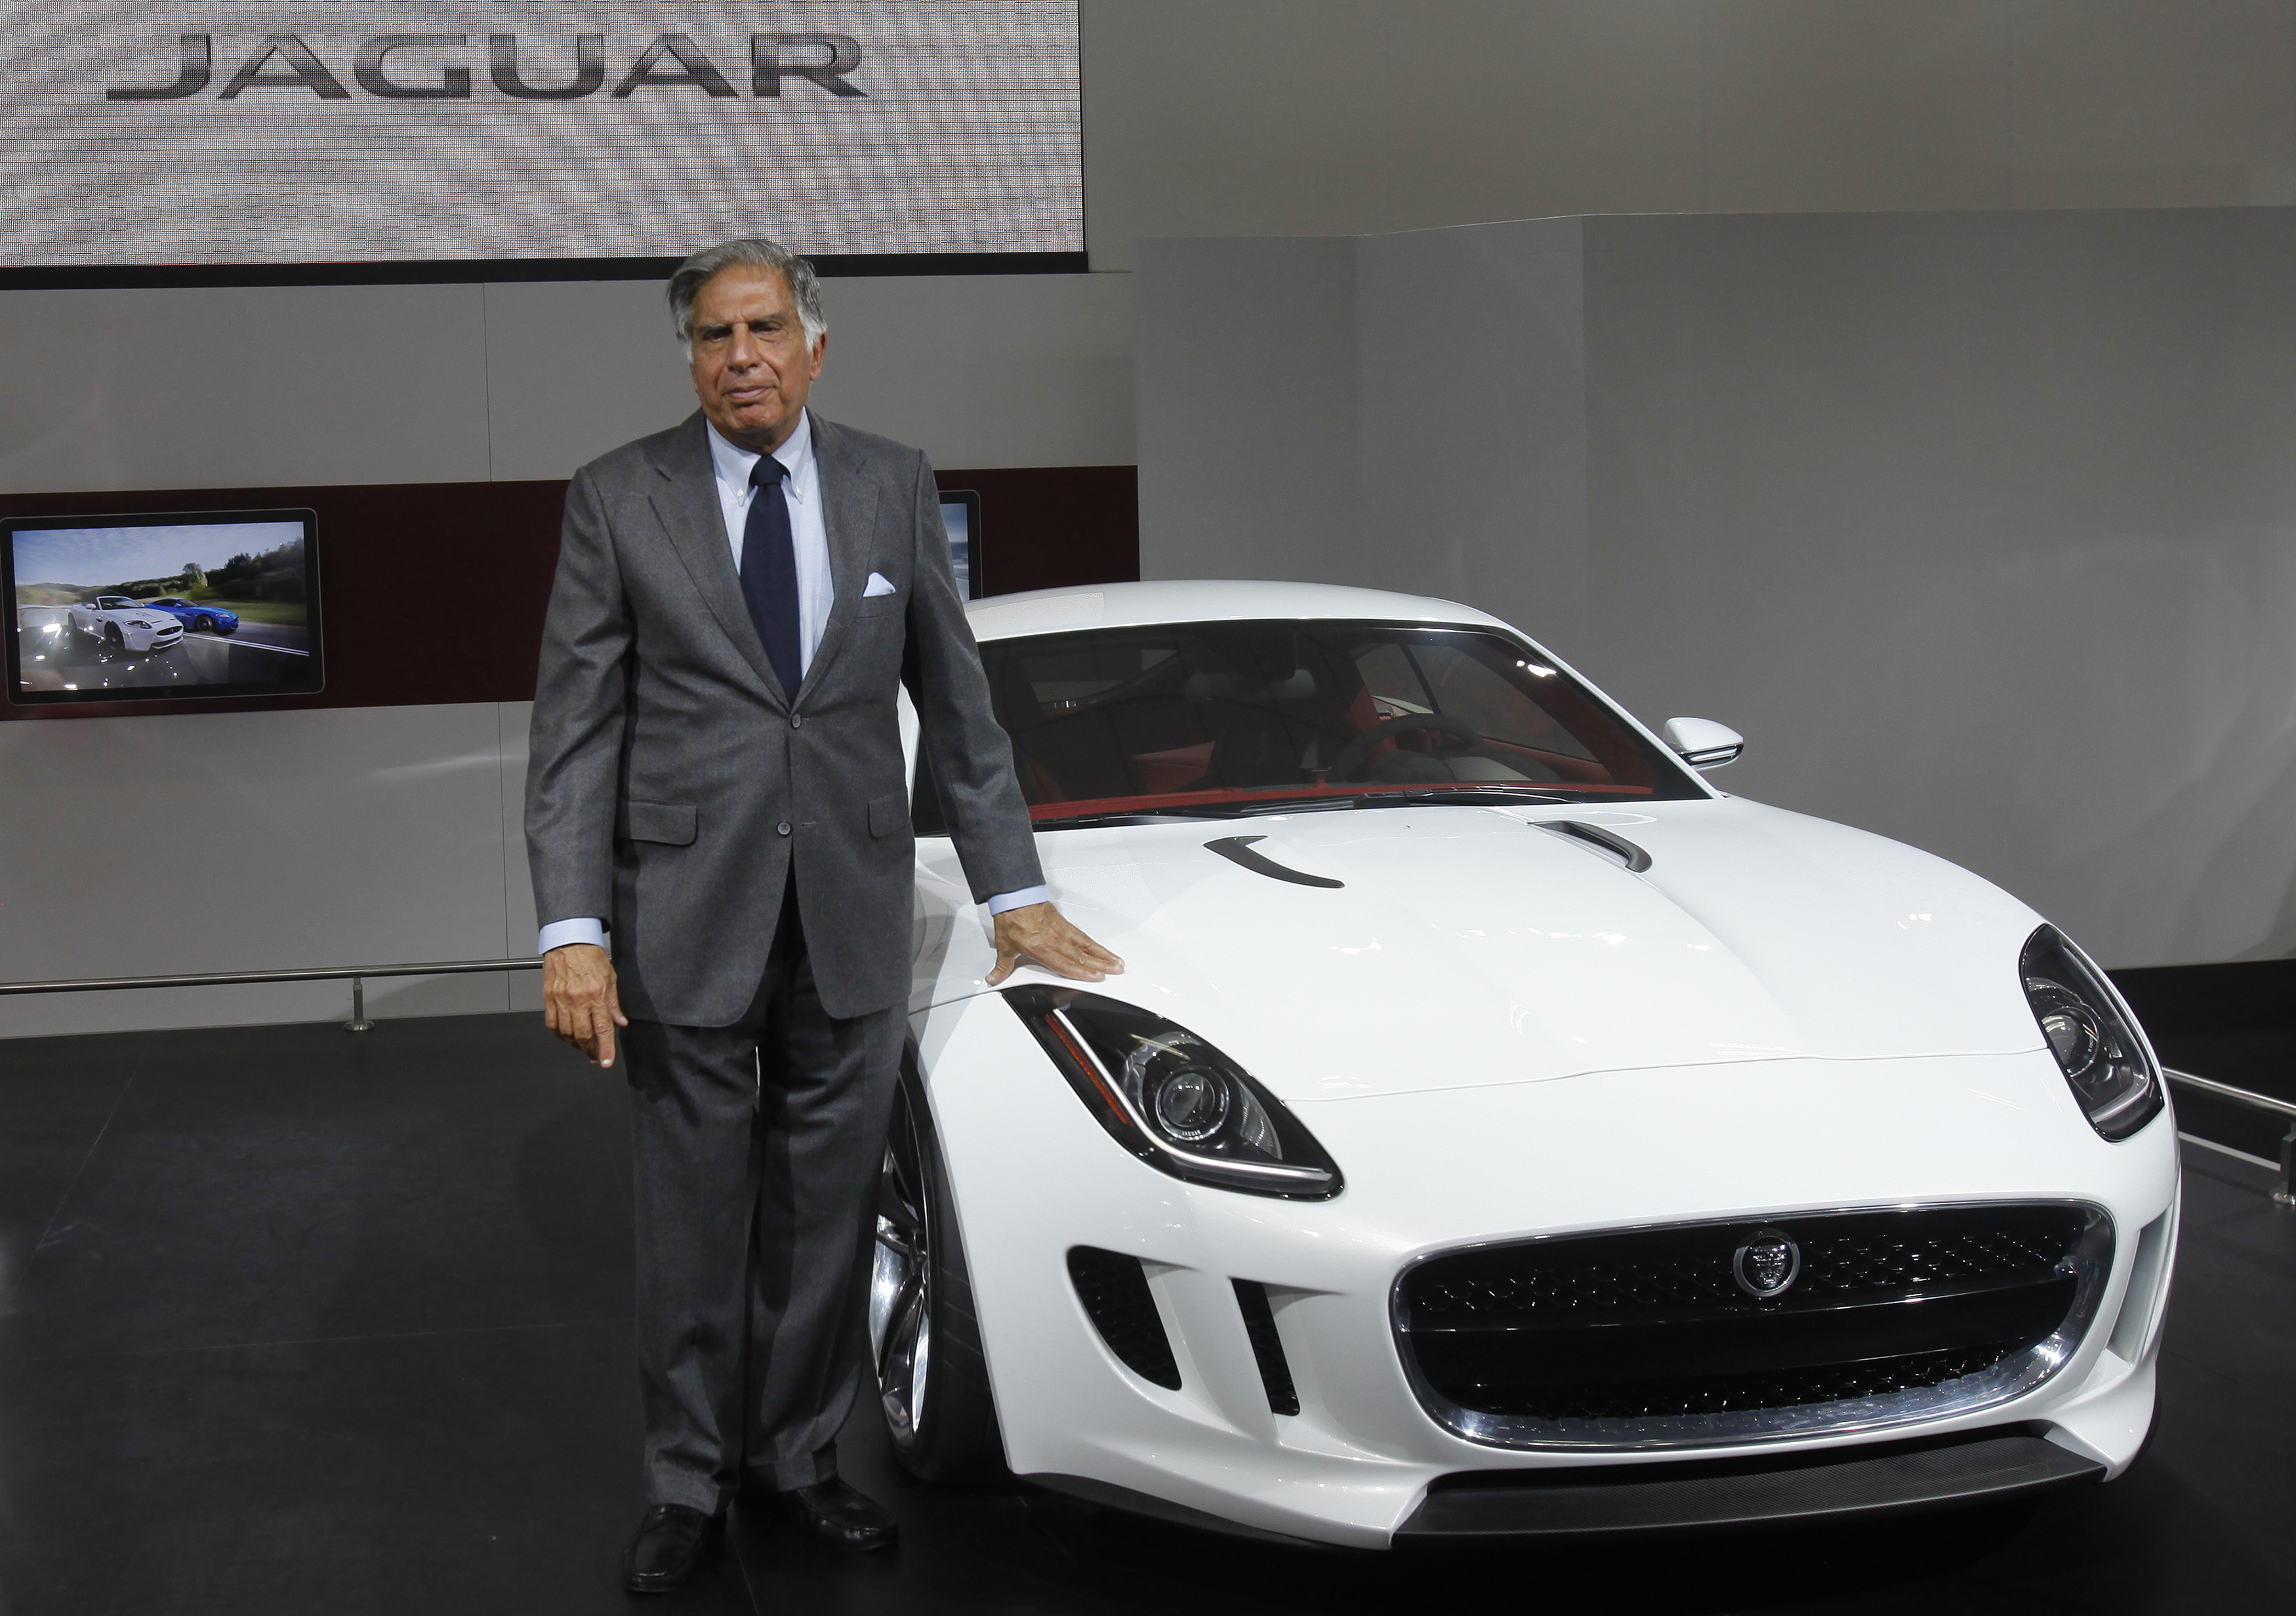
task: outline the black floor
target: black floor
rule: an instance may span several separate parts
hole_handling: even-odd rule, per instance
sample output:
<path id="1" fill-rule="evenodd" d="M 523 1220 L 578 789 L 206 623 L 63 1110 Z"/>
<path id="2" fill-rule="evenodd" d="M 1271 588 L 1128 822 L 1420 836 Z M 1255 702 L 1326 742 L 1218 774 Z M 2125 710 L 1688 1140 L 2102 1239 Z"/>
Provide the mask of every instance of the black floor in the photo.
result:
<path id="1" fill-rule="evenodd" d="M 1373 1612 L 1603 1607 L 1710 1610 L 2217 1612 L 2289 1609 L 2295 1583 L 2296 1217 L 2266 1200 L 2267 1174 L 2211 1151 L 2187 1147 L 2185 1224 L 2153 1443 L 2127 1479 L 2026 1510 L 1936 1516 L 1891 1528 L 1470 1555 L 1281 1551 L 1145 1523 L 1035 1491 L 946 1492 L 906 1483 L 864 1411 L 846 1435 L 844 1469 L 898 1511 L 906 1536 L 895 1554 L 856 1563 L 749 1521 L 707 1585 L 670 1601 L 626 1600 L 614 1565 L 637 1510 L 623 1095 L 548 1041 L 530 1016 L 389 1022 L 362 1039 L 310 1026 L 0 1042 L 0 1614 L 422 1612 L 758 1612 L 823 1613 Z"/>

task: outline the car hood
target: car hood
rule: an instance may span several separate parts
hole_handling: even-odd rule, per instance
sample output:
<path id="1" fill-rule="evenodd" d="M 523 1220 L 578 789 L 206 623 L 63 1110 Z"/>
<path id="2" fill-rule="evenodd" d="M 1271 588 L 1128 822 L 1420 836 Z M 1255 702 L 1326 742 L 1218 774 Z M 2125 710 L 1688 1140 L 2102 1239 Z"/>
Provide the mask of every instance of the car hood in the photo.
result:
<path id="1" fill-rule="evenodd" d="M 1931 856 L 1871 835 L 1734 798 L 1586 810 L 1410 807 L 1065 831 L 1038 837 L 1051 888 L 1069 916 L 1127 959 L 1128 972 L 1098 989 L 1159 1011 L 1222 1047 L 1287 1099 L 1315 1100 L 1559 1079 L 1598 1072 L 1814 1057 L 1846 1061 L 2039 1050 L 2043 1042 L 2017 983 L 2018 952 L 2039 917 L 1988 883 Z M 1204 845 L 1234 836 L 1258 837 L 1249 852 L 1341 886 L 1299 886 L 1239 865 Z M 1647 871 L 1548 827 L 1563 819 L 1606 828 L 1649 852 Z"/>

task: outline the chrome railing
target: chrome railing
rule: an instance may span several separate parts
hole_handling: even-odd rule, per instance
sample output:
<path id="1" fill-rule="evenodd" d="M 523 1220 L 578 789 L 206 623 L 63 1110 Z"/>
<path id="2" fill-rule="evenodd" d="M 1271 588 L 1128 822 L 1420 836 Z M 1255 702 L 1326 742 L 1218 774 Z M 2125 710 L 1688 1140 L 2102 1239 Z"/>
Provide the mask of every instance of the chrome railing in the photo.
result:
<path id="1" fill-rule="evenodd" d="M 348 980 L 352 985 L 352 1016 L 343 1025 L 348 1032 L 364 1032 L 373 1029 L 364 1010 L 364 983 L 366 978 L 480 974 L 541 969 L 540 958 L 528 958 L 376 966 L 59 980 L 0 983 L 0 996 L 40 993 L 274 983 L 314 981 Z"/>
<path id="2" fill-rule="evenodd" d="M 2292 1125 L 2281 1139 L 2277 1178 L 2271 1197 L 2278 1205 L 2296 1207 L 2296 1103 L 2288 1102 L 2187 1073 L 2164 1068 L 2163 1075 L 2170 1081 L 2253 1110 L 2290 1120 Z M 2242 1151 L 2230 1153 L 2267 1165 L 2272 1164 Z M 2227 1149 L 2213 1141 L 2199 1141 L 2219 1149 Z"/>

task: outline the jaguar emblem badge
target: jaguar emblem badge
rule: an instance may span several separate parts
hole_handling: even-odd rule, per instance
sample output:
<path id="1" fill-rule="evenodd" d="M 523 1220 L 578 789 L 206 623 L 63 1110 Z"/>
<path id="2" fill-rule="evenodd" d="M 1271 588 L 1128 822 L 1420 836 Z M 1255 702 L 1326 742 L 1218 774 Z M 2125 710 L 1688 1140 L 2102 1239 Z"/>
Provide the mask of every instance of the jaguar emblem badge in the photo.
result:
<path id="1" fill-rule="evenodd" d="M 1801 1264 L 1800 1249 L 1785 1233 L 1774 1229 L 1759 1230 L 1736 1250 L 1732 1269 L 1737 1286 L 1757 1300 L 1769 1300 L 1783 1294 L 1798 1278 Z"/>

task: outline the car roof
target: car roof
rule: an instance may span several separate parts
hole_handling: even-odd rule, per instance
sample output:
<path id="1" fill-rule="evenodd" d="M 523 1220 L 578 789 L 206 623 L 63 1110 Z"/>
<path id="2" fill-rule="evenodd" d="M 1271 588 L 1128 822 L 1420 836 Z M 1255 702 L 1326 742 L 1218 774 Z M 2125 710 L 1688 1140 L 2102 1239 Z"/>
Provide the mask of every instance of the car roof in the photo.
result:
<path id="1" fill-rule="evenodd" d="M 1178 622 L 1288 618 L 1427 622 L 1508 627 L 1502 620 L 1470 607 L 1440 599 L 1329 584 L 1278 582 L 1213 580 L 1122 583 L 995 596 L 968 603 L 967 616 L 978 641 L 988 641 L 1028 635 Z"/>

